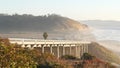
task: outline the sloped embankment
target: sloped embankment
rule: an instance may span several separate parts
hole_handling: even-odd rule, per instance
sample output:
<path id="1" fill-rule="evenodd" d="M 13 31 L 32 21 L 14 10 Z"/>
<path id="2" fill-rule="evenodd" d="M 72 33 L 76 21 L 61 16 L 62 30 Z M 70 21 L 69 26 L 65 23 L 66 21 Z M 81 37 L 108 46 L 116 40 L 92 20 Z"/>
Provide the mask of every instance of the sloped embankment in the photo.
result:
<path id="1" fill-rule="evenodd" d="M 95 42 L 92 42 L 89 46 L 89 53 L 93 55 L 102 60 L 113 63 L 120 64 L 120 57 L 118 55 L 104 47 L 99 44 Z"/>

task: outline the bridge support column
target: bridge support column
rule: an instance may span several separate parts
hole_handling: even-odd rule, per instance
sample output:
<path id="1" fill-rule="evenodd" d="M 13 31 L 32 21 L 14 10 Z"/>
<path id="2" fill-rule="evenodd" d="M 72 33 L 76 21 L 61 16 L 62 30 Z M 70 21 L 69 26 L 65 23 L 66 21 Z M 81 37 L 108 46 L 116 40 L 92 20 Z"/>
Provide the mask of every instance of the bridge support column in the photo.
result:
<path id="1" fill-rule="evenodd" d="M 57 45 L 57 56 L 59 59 L 59 45 Z"/>
<path id="2" fill-rule="evenodd" d="M 22 44 L 21 47 L 25 47 L 24 40 L 22 40 Z"/>
<path id="3" fill-rule="evenodd" d="M 87 43 L 86 48 L 87 50 L 86 50 L 88 54 L 88 44 Z"/>
<path id="4" fill-rule="evenodd" d="M 83 44 L 83 53 L 86 53 L 86 46 L 87 45 Z"/>
<path id="5" fill-rule="evenodd" d="M 22 45 L 24 45 L 24 38 L 22 41 Z"/>
<path id="6" fill-rule="evenodd" d="M 80 58 L 82 55 L 82 45 L 79 46 L 80 52 Z"/>
<path id="7" fill-rule="evenodd" d="M 50 53 L 52 54 L 53 53 L 52 50 L 52 44 L 50 44 Z"/>
<path id="8" fill-rule="evenodd" d="M 63 43 L 63 55 L 65 55 L 65 48 Z"/>
<path id="9" fill-rule="evenodd" d="M 84 53 L 88 52 L 87 51 L 87 45 L 84 44 Z"/>
<path id="10" fill-rule="evenodd" d="M 70 55 L 72 55 L 71 50 L 71 43 L 70 46 Z"/>
<path id="11" fill-rule="evenodd" d="M 75 43 L 75 55 L 77 58 L 77 45 Z"/>
<path id="12" fill-rule="evenodd" d="M 82 56 L 84 52 L 84 43 L 82 46 Z"/>
<path id="13" fill-rule="evenodd" d="M 78 42 L 77 47 L 77 56 L 79 59 L 81 54 L 80 53 L 80 46 L 81 46 Z"/>
<path id="14" fill-rule="evenodd" d="M 41 45 L 42 49 L 42 53 L 44 53 L 44 45 Z"/>

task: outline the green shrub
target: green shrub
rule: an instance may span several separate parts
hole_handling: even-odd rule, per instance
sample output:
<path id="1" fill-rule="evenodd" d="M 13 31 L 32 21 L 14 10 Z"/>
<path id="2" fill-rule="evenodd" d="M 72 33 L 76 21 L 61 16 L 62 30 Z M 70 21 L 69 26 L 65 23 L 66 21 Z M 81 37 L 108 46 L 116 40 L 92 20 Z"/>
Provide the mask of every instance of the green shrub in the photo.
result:
<path id="1" fill-rule="evenodd" d="M 70 55 L 65 55 L 60 57 L 63 59 L 70 60 L 74 60 L 78 58 L 75 57 Z"/>
<path id="2" fill-rule="evenodd" d="M 96 58 L 88 53 L 84 53 L 81 58 L 81 60 L 93 60 L 91 59 Z"/>

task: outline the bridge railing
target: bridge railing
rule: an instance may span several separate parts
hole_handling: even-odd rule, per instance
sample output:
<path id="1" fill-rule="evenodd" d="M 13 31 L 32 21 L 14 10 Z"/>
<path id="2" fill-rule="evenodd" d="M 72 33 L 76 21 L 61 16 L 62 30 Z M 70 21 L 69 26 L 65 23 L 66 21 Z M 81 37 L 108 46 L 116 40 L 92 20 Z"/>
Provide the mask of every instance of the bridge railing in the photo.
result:
<path id="1" fill-rule="evenodd" d="M 47 40 L 33 39 L 21 39 L 17 38 L 19 39 L 15 38 L 9 38 L 11 44 L 12 43 L 24 44 L 22 43 L 27 44 L 89 44 L 91 42 L 87 41 L 80 41 L 66 40 Z"/>

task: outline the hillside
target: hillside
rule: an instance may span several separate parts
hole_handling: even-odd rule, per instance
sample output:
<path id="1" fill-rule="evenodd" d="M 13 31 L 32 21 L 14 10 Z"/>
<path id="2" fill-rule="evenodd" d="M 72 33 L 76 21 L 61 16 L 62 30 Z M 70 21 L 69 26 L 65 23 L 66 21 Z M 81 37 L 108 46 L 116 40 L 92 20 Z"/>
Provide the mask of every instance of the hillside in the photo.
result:
<path id="1" fill-rule="evenodd" d="M 89 53 L 95 56 L 100 59 L 105 60 L 103 61 L 108 61 L 108 62 L 120 64 L 120 57 L 116 54 L 104 47 L 97 43 L 94 42 L 90 44 L 89 49 Z"/>
<path id="2" fill-rule="evenodd" d="M 81 24 L 78 22 L 74 20 L 68 18 L 53 14 L 51 15 L 37 16 L 29 15 L 23 14 L 25 15 L 17 15 L 19 14 L 11 15 L 2 15 L 1 13 L 0 18 L 0 31 L 3 32 L 39 32 L 43 31 L 44 33 L 44 31 L 48 32 L 59 31 L 76 30 L 79 30 L 88 29 L 88 26 L 83 24 Z"/>
<path id="3" fill-rule="evenodd" d="M 89 27 L 87 25 L 83 24 L 82 24 L 79 22 L 66 17 L 63 17 L 59 15 L 54 14 L 41 16 L 36 16 L 24 14 L 25 15 L 19 15 L 17 14 L 13 15 L 9 15 L 1 14 L 0 17 L 0 36 L 5 37 L 15 37 L 32 38 L 41 38 L 42 40 L 42 36 L 43 32 L 47 32 L 49 35 L 48 39 L 83 39 L 83 37 L 85 37 L 84 39 L 89 39 L 87 38 L 91 39 L 91 36 L 93 39 L 93 35 L 89 32 L 88 33 Z"/>
<path id="4" fill-rule="evenodd" d="M 100 40 L 102 41 L 98 41 L 98 43 L 107 48 L 115 52 L 120 56 L 120 48 L 119 50 L 120 46 L 120 41 L 108 40 Z"/>

